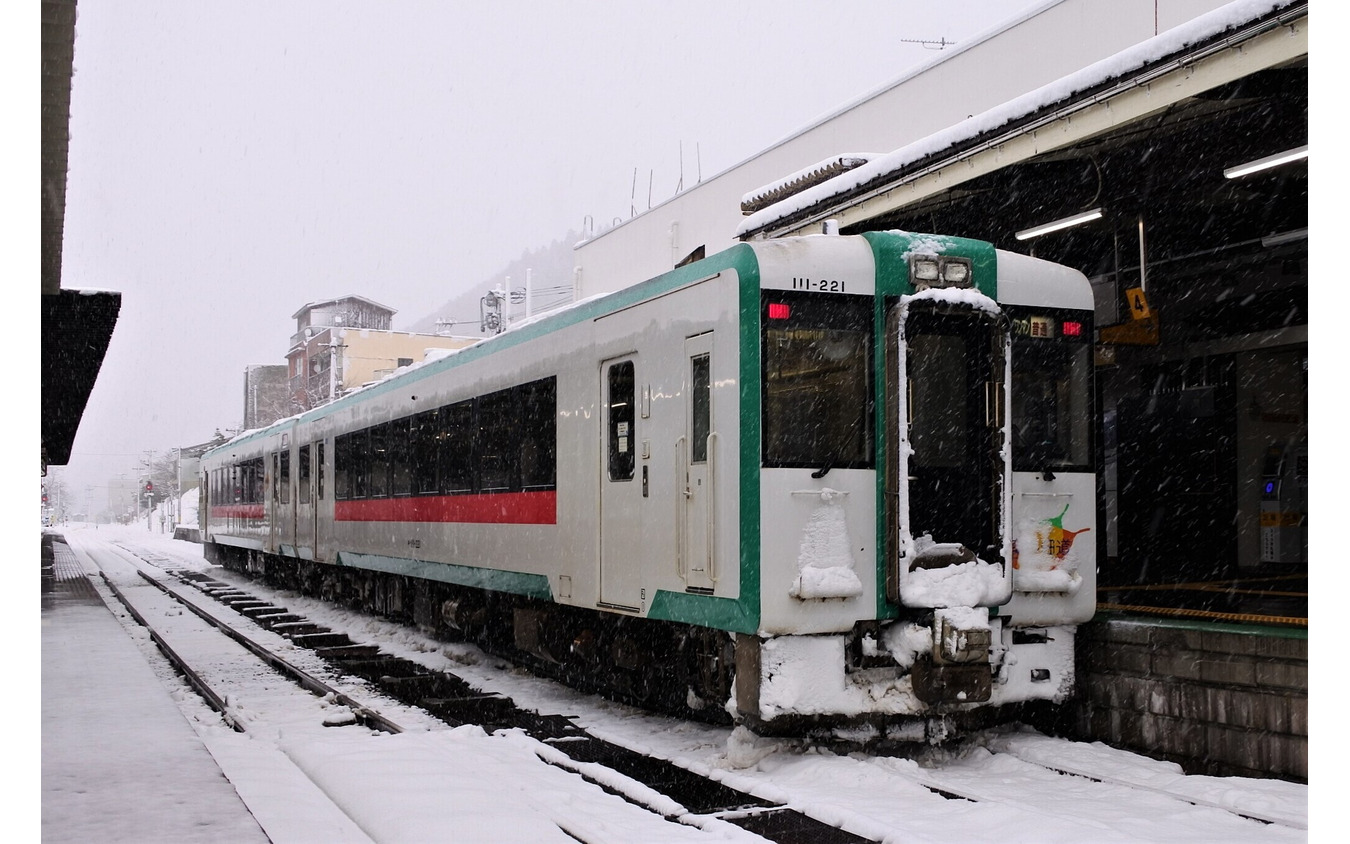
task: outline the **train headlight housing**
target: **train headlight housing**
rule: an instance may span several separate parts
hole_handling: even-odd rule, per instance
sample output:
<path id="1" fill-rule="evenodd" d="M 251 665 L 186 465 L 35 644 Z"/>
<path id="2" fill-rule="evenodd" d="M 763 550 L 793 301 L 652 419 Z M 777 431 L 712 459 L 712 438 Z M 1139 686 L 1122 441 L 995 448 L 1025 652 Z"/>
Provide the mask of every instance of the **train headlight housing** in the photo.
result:
<path id="1" fill-rule="evenodd" d="M 941 264 L 941 274 L 945 285 L 953 287 L 970 287 L 971 267 L 968 259 L 948 259 Z"/>
<path id="2" fill-rule="evenodd" d="M 940 278 L 940 272 L 939 263 L 937 257 L 915 256 L 911 258 L 911 277 L 917 287 L 926 282 L 930 285 Z"/>
<path id="3" fill-rule="evenodd" d="M 947 256 L 915 255 L 910 257 L 910 274 L 912 282 L 918 290 L 933 288 L 968 288 L 974 285 L 971 260 L 963 257 Z"/>

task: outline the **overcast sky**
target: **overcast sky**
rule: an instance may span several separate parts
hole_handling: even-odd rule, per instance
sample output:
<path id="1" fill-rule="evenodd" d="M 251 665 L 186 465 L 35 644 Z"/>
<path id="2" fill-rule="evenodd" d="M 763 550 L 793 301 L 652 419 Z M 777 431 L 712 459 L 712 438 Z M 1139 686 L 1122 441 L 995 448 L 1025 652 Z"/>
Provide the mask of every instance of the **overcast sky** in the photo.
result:
<path id="1" fill-rule="evenodd" d="M 248 364 L 283 364 L 296 313 L 305 303 L 347 294 L 363 295 L 396 309 L 394 328 L 408 328 L 458 293 L 491 277 L 521 253 L 582 229 L 588 215 L 600 227 L 637 209 L 669 199 L 680 185 L 711 177 L 941 53 L 915 41 L 968 39 L 1046 0 L 893 0 L 840 5 L 762 0 L 653 2 L 247 2 L 243 0 L 78 0 L 62 287 L 121 291 L 122 313 L 75 443 L 66 478 L 105 502 L 101 487 L 116 471 L 133 471 L 143 453 L 197 443 L 242 421 L 243 371 Z"/>

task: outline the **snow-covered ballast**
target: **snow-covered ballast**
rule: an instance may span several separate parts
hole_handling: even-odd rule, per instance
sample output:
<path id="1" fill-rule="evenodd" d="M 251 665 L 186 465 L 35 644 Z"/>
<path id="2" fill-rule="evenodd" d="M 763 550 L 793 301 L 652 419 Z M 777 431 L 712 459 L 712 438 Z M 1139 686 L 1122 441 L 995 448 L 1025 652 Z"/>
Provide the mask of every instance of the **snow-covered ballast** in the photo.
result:
<path id="1" fill-rule="evenodd" d="M 510 650 L 563 677 L 648 700 L 669 701 L 775 733 L 844 726 L 877 737 L 939 739 L 1010 704 L 1063 701 L 1073 688 L 1073 632 L 1095 609 L 1091 289 L 1081 273 L 963 238 L 882 232 L 853 236 L 823 235 L 747 243 L 623 290 L 544 315 L 467 349 L 449 352 L 312 411 L 239 437 L 203 457 L 208 503 L 202 518 L 208 559 Z"/>

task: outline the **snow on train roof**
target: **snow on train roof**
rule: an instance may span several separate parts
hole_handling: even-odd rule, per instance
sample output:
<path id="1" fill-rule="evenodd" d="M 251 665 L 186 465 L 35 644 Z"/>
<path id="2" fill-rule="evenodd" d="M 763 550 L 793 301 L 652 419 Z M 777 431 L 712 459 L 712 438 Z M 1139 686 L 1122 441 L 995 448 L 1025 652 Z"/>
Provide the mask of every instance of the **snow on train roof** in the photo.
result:
<path id="1" fill-rule="evenodd" d="M 1073 268 L 1013 252 L 997 250 L 998 270 L 998 301 L 1003 304 L 1025 305 L 1094 310 L 1094 299 L 1090 283 L 1084 274 Z"/>
<path id="2" fill-rule="evenodd" d="M 977 138 L 1066 101 L 1078 94 L 1131 73 L 1225 32 L 1256 20 L 1274 11 L 1294 5 L 1300 0 L 1237 0 L 1017 98 L 884 155 L 872 157 L 867 162 L 750 215 L 743 220 L 736 233 L 738 237 L 757 231 L 818 204 L 834 200 L 871 182 L 897 176 L 908 167 L 924 159 L 960 146 Z"/>

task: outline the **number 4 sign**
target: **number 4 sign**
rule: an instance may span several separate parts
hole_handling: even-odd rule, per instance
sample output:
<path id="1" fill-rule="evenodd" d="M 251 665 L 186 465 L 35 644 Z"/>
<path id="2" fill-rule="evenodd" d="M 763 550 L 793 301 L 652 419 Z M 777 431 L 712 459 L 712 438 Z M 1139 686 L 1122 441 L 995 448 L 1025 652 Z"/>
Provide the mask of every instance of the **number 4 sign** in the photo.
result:
<path id="1" fill-rule="evenodd" d="M 1131 288 L 1126 291 L 1126 297 L 1129 305 L 1131 318 L 1136 320 L 1149 318 L 1151 313 L 1143 288 L 1136 288 Z"/>

